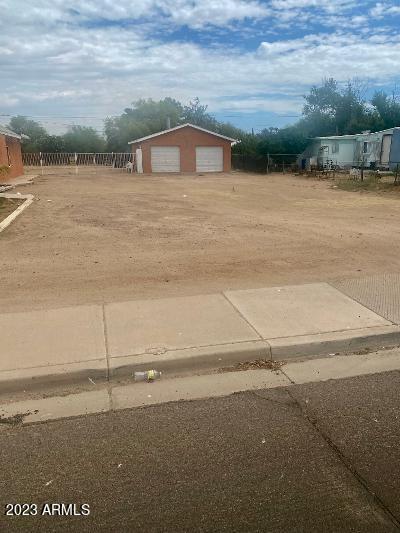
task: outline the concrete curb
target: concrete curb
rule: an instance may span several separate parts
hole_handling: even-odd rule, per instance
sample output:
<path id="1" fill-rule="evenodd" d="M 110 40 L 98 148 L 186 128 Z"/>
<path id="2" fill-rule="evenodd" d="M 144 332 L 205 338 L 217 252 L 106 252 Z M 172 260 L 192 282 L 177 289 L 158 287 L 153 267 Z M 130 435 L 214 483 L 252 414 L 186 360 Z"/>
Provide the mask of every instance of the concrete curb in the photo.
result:
<path id="1" fill-rule="evenodd" d="M 336 354 L 349 354 L 362 350 L 371 351 L 400 345 L 400 328 L 333 289 L 321 283 L 292 287 L 230 292 L 228 298 L 219 294 L 113 303 L 104 305 L 83 306 L 0 315 L 0 335 L 2 342 L 0 364 L 0 382 L 2 390 L 13 391 L 38 388 L 43 385 L 79 383 L 89 378 L 104 381 L 130 375 L 134 372 L 154 368 L 171 377 L 199 373 L 258 359 L 265 360 L 289 360 L 293 358 L 308 358 Z M 331 299 L 325 315 L 321 302 L 325 296 Z M 312 296 L 318 305 L 314 312 Z M 275 298 L 275 308 L 271 310 L 270 304 Z M 308 313 L 303 310 L 304 305 L 309 305 Z M 331 327 L 333 331 L 320 333 Z M 231 305 L 232 296 L 237 302 Z"/>
<path id="2" fill-rule="evenodd" d="M 27 399 L 0 405 L 0 418 L 19 418 L 23 424 L 39 423 L 53 420 L 148 406 L 177 401 L 188 401 L 213 397 L 219 397 L 249 390 L 265 389 L 290 386 L 289 380 L 284 374 L 263 369 L 244 372 L 217 373 L 198 376 L 189 376 L 163 380 L 152 383 L 131 383 L 127 385 L 119 386 L 103 387 L 97 390 L 80 392 L 63 396 L 52 396 L 40 399 Z"/>
<path id="3" fill-rule="evenodd" d="M 174 350 L 161 354 L 148 353 L 144 354 L 112 358 L 85 361 L 81 362 L 4 371 L 0 372 L 0 382 L 2 391 L 13 392 L 23 389 L 33 390 L 46 385 L 70 385 L 93 379 L 97 382 L 132 376 L 135 371 L 142 371 L 154 368 L 170 376 L 180 376 L 203 371 L 216 369 L 255 359 L 271 360 L 271 353 L 269 345 L 264 341 L 249 341 L 229 344 Z"/>
<path id="4" fill-rule="evenodd" d="M 351 354 L 361 350 L 373 351 L 400 345 L 400 326 L 389 327 L 373 328 L 367 333 L 363 330 L 340 332 L 311 336 L 244 342 L 212 346 L 174 350 L 161 354 L 150 353 L 114 358 L 102 359 L 59 365 L 20 369 L 0 372 L 0 383 L 3 391 L 14 392 L 24 389 L 32 390 L 48 385 L 61 385 L 68 386 L 86 381 L 90 378 L 100 382 L 131 376 L 134 372 L 156 368 L 171 378 L 210 371 L 244 362 L 261 359 L 266 360 L 316 359 L 322 356 Z"/>
<path id="5" fill-rule="evenodd" d="M 23 195 L 19 194 L 5 193 L 1 193 L 0 197 L 12 199 L 21 199 L 25 200 L 18 208 L 13 211 L 10 215 L 0 222 L 0 233 L 8 227 L 34 200 L 34 196 L 31 194 Z"/>
<path id="6" fill-rule="evenodd" d="M 298 336 L 287 338 L 269 339 L 268 342 L 271 348 L 271 357 L 275 360 L 284 360 L 296 357 L 314 357 L 323 355 L 352 353 L 362 350 L 376 350 L 400 345 L 400 326 L 381 326 L 364 329 L 333 332 L 314 335 Z"/>
<path id="7" fill-rule="evenodd" d="M 380 353 L 318 358 L 300 362 L 290 362 L 278 371 L 264 369 L 181 377 L 170 379 L 163 379 L 154 383 L 132 383 L 121 385 L 102 386 L 98 390 L 79 392 L 61 396 L 54 395 L 46 398 L 25 398 L 21 401 L 14 401 L 0 404 L 0 416 L 12 423 L 31 424 L 54 420 L 149 406 L 178 401 L 188 401 L 225 396 L 244 391 L 263 390 L 282 387 L 292 387 L 297 384 L 334 380 L 400 370 L 399 350 L 392 351 L 388 350 Z"/>
<path id="8" fill-rule="evenodd" d="M 175 350 L 171 350 L 166 353 L 161 355 L 153 354 L 146 354 L 114 358 L 110 359 L 110 366 L 109 377 L 111 378 L 131 374 L 136 371 L 147 370 L 153 368 L 169 374 L 176 375 L 205 370 L 210 370 L 232 365 L 241 362 L 258 359 L 271 360 L 271 351 L 268 343 L 262 340 L 219 345 Z"/>
<path id="9" fill-rule="evenodd" d="M 105 359 L 88 361 L 48 366 L 1 371 L 0 374 L 0 384 L 2 392 L 17 392 L 21 390 L 33 390 L 38 389 L 44 386 L 69 386 L 85 382 L 90 378 L 97 382 L 108 381 L 108 373 Z"/>

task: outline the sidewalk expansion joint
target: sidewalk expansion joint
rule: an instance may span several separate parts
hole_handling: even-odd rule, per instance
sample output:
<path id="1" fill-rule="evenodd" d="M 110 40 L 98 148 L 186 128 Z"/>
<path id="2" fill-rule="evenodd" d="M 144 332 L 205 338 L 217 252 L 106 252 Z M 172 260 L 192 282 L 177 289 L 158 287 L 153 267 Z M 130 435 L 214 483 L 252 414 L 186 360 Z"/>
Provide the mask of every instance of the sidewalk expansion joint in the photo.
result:
<path id="1" fill-rule="evenodd" d="M 107 331 L 106 319 L 105 314 L 105 305 L 104 303 L 101 305 L 102 309 L 103 333 L 104 337 L 105 353 L 107 369 L 107 380 L 110 381 L 110 376 L 111 378 L 110 371 L 109 350 L 108 336 Z"/>
<path id="2" fill-rule="evenodd" d="M 247 324 L 259 338 L 259 340 L 263 341 L 268 349 L 270 358 L 272 359 L 272 352 L 271 347 L 268 341 L 262 337 L 262 336 L 253 325 L 233 303 L 226 295 L 223 291 L 221 294 L 234 310 Z"/>
<path id="3" fill-rule="evenodd" d="M 109 378 L 107 378 L 107 390 L 109 405 L 109 412 L 111 412 L 115 411 L 114 403 L 113 398 L 113 388 L 114 386 Z"/>

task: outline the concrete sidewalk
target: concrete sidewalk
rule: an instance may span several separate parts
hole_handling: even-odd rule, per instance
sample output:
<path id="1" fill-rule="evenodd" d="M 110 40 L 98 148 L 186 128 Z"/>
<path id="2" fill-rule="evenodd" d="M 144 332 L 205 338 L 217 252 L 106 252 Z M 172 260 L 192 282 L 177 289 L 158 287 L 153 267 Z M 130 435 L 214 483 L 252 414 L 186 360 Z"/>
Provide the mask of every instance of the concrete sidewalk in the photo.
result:
<path id="1" fill-rule="evenodd" d="M 141 300 L 117 303 L 0 315 L 0 383 L 17 388 L 50 380 L 75 380 L 85 377 L 113 378 L 137 370 L 156 368 L 172 375 L 231 365 L 237 362 L 256 359 L 278 360 L 336 353 L 348 353 L 363 349 L 377 349 L 400 344 L 400 326 L 378 314 L 326 283 L 249 290 L 229 291 L 225 293 L 157 300 Z"/>

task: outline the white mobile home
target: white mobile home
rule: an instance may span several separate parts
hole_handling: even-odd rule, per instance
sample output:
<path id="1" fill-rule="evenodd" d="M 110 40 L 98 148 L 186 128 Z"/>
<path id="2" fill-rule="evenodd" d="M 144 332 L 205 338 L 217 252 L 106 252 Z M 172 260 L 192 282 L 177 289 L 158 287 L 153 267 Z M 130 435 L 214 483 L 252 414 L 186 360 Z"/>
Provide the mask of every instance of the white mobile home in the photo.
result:
<path id="1" fill-rule="evenodd" d="M 321 137 L 314 138 L 304 152 L 299 156 L 298 160 L 299 166 L 303 169 L 308 169 L 312 167 L 325 168 L 345 168 L 360 167 L 382 169 L 394 169 L 398 164 L 400 167 L 400 127 L 389 129 L 374 133 L 368 132 L 352 135 Z"/>

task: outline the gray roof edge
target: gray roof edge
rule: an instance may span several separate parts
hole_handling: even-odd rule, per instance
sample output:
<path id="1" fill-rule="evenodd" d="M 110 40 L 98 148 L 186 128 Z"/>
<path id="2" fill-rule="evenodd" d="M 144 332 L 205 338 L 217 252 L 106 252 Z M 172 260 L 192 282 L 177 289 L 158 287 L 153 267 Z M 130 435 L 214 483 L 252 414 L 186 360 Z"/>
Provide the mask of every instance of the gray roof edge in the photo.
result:
<path id="1" fill-rule="evenodd" d="M 23 137 L 2 125 L 0 125 L 0 135 L 4 135 L 15 138 L 20 139 Z"/>
<path id="2" fill-rule="evenodd" d="M 185 127 L 191 127 L 198 130 L 229 141 L 233 143 L 239 141 L 237 140 L 217 133 L 200 127 L 189 123 L 184 123 L 186 124 L 181 125 L 165 130 L 156 133 L 128 142 L 128 144 L 133 144 L 153 138 Z"/>
<path id="3" fill-rule="evenodd" d="M 312 138 L 315 140 L 334 139 L 350 139 L 358 137 L 364 135 L 373 135 L 382 133 L 391 132 L 396 129 L 400 129 L 400 126 L 396 126 L 398 127 L 394 127 L 383 130 L 375 131 L 377 132 L 362 133 L 362 132 L 355 134 L 338 135 L 328 136 L 320 136 Z"/>

